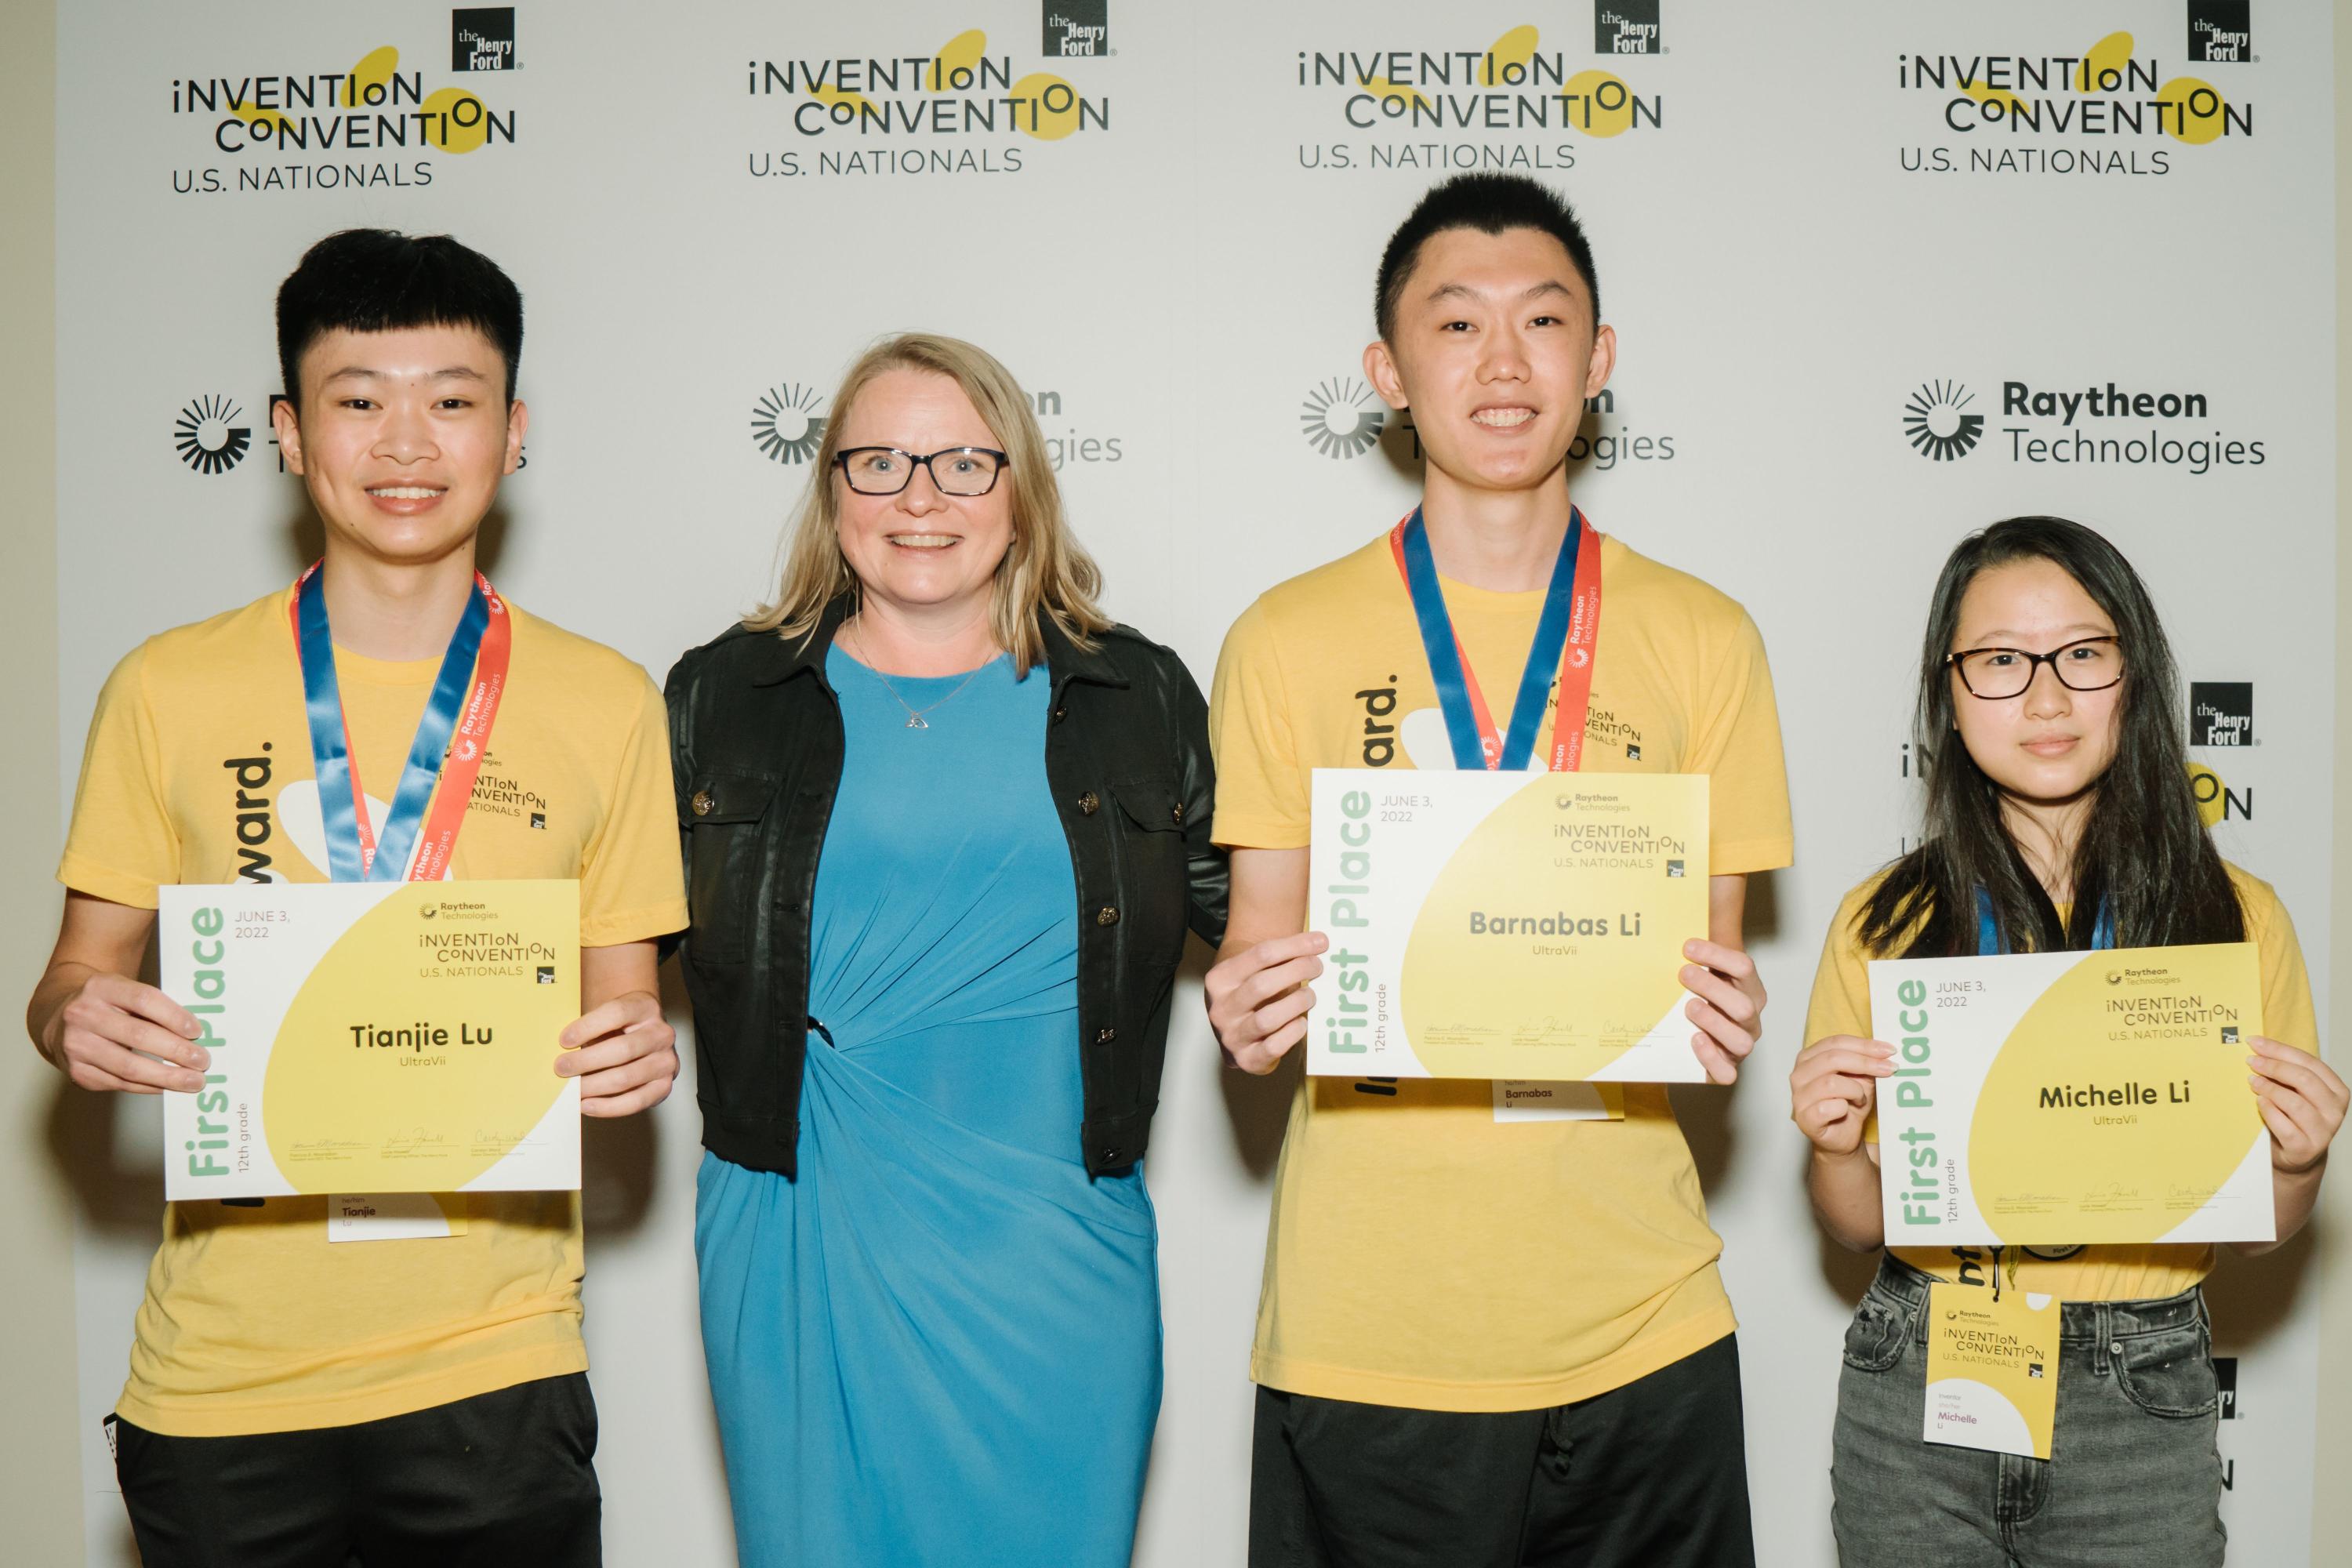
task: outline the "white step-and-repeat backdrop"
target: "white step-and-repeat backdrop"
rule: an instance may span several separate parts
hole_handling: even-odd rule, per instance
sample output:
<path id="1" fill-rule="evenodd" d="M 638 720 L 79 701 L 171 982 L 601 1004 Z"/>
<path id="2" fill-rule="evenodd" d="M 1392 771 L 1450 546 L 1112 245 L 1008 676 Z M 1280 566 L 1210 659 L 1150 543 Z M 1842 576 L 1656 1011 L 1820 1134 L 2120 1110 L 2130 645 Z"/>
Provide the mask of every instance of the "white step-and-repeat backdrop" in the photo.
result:
<path id="1" fill-rule="evenodd" d="M 990 346 L 1029 387 L 1116 612 L 1183 651 L 1205 686 L 1224 627 L 1262 587 L 1359 544 L 1408 505 L 1420 459 L 1410 421 L 1384 415 L 1360 374 L 1380 245 L 1428 182 L 1459 169 L 1525 170 L 1569 193 L 1589 223 L 1622 368 L 1589 416 L 1573 488 L 1598 525 L 1740 597 L 1769 640 L 1786 726 L 1801 858 L 1754 898 L 1772 1026 L 1750 1082 L 1681 1095 L 1742 1318 L 1758 1538 L 1770 1564 L 1828 1563 L 1828 1436 L 1843 1322 L 1868 1268 L 1821 1242 L 1806 1210 L 1784 1082 L 1823 928 L 1842 890 L 1905 846 L 1915 784 L 1905 729 L 1915 647 L 1935 565 L 1965 529 L 2016 511 L 2057 511 L 2108 531 L 2151 580 L 2183 652 L 2200 782 L 2226 852 L 2279 886 L 2312 952 L 2326 950 L 2334 630 L 2331 17 L 2320 1 L 2141 0 L 1948 5 L 1674 0 L 1147 5 L 1137 0 L 940 0 L 856 6 L 721 1 L 175 6 L 79 0 L 59 6 L 59 535 L 68 780 L 103 674 L 144 633 L 240 603 L 292 576 L 317 537 L 268 435 L 274 287 L 310 240 L 352 224 L 454 233 L 500 260 L 528 296 L 529 466 L 505 487 L 488 562 L 502 589 L 655 671 L 760 598 L 838 374 L 878 333 L 930 327 Z M 1240 1562 L 1246 1489 L 1248 1338 L 1285 1087 L 1227 1076 L 1191 1000 L 1181 1001 L 1150 1173 L 1160 1213 L 1169 1374 L 1138 1561 L 1161 1568 Z M 717 1564 L 731 1547 L 692 1308 L 693 1101 L 683 1094 L 649 1119 L 592 1129 L 590 1316 L 612 1562 Z M 2213 1291 L 2231 1389 L 2221 1431 L 2237 1561 L 2306 1561 L 2315 1342 L 2303 1251 L 2224 1267 Z M 116 1393 L 161 1199 L 154 1103 L 77 1097 L 59 1113 L 83 1197 L 77 1268 L 91 1562 L 131 1558 L 97 1420 Z"/>

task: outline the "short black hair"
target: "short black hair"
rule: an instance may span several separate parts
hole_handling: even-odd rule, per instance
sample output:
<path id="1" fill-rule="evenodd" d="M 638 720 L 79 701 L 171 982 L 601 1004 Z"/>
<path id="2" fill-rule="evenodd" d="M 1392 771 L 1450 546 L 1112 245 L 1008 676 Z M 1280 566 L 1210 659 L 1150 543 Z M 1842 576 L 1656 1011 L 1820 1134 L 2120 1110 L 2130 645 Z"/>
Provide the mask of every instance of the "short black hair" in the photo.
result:
<path id="1" fill-rule="evenodd" d="M 1523 227 L 1550 235 L 1562 245 L 1590 293 L 1595 328 L 1600 321 L 1600 296 L 1590 246 L 1573 209 L 1564 197 L 1535 180 L 1521 174 L 1475 173 L 1454 176 L 1432 186 L 1391 236 L 1382 255 L 1376 280 L 1375 315 L 1380 338 L 1391 341 L 1405 287 L 1426 241 L 1440 232 L 1465 227 L 1494 236 Z"/>
<path id="2" fill-rule="evenodd" d="M 477 329 L 499 349 L 505 362 L 507 400 L 514 399 L 523 331 L 521 297 L 514 283 L 492 260 L 446 235 L 413 237 L 384 229 L 353 228 L 332 234 L 313 245 L 281 285 L 276 300 L 278 349 L 286 395 L 299 409 L 299 361 L 320 336 L 337 330 L 378 333 L 432 325 Z"/>

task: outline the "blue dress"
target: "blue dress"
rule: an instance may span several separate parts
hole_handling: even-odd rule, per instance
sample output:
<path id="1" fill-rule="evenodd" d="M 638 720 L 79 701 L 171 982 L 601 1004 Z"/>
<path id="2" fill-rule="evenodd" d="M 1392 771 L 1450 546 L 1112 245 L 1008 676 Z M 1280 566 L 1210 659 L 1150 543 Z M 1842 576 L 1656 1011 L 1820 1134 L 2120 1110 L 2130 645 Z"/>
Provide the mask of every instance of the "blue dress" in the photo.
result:
<path id="1" fill-rule="evenodd" d="M 1043 764 L 1051 677 L 1042 665 L 1018 682 L 1002 657 L 950 698 L 960 678 L 891 679 L 930 727 L 916 731 L 877 676 L 835 647 L 826 663 L 846 727 L 846 763 L 817 875 L 812 937 L 808 1047 L 795 1179 L 745 1169 L 706 1153 L 698 1176 L 696 1230 L 702 1331 L 742 1563 L 755 1568 L 856 1568 L 863 1564 L 1111 1568 L 1128 1563 L 1161 1382 L 1155 1218 L 1139 1173 L 1090 1180 L 1081 1160 L 1075 880 Z"/>

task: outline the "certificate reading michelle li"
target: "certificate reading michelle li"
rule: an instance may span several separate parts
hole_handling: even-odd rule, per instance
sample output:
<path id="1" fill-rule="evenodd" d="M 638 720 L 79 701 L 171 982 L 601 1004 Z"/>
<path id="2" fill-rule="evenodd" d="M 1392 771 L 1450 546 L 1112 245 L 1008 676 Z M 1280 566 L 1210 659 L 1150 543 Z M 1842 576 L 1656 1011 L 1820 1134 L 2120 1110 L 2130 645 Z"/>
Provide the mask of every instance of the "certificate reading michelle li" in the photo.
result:
<path id="1" fill-rule="evenodd" d="M 1337 1076 L 1704 1082 L 1684 1008 L 1682 943 L 1707 933 L 1707 779 L 1699 775 L 1318 769 L 1313 773 L 1309 922 L 1331 939 L 1307 1040 L 1309 1073 Z"/>
<path id="2" fill-rule="evenodd" d="M 2263 1029 L 2256 949 L 2235 943 L 1878 962 L 1869 964 L 1874 1034 L 1897 1047 L 1894 1076 L 1881 1080 L 1876 1096 L 1886 1242 L 1908 1246 L 2263 1241 L 2275 1236 L 2268 1140 L 2247 1076 L 2248 1041 Z"/>
<path id="3" fill-rule="evenodd" d="M 571 880 L 247 884 L 162 888 L 159 921 L 162 989 L 197 1016 L 211 1059 L 201 1092 L 165 1094 L 167 1197 L 173 1201 L 306 1194 L 575 1189 L 579 1186 L 578 1079 L 554 1074 L 559 1033 L 580 1011 L 578 884 Z"/>

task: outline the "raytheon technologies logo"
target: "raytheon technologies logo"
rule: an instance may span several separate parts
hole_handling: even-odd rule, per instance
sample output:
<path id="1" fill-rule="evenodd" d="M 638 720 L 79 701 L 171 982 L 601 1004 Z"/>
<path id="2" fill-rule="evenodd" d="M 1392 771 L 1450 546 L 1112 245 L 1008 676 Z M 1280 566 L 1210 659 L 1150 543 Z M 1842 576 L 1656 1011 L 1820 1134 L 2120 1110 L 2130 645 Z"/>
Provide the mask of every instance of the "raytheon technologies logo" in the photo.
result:
<path id="1" fill-rule="evenodd" d="M 1300 419 L 1302 433 L 1309 445 L 1328 458 L 1343 460 L 1360 456 L 1376 445 L 1387 422 L 1387 411 L 1361 379 L 1339 376 L 1320 384 L 1310 392 L 1301 406 Z"/>
<path id="2" fill-rule="evenodd" d="M 1940 462 L 1964 457 L 1978 444 L 1984 431 L 1985 416 L 1980 413 L 1964 412 L 1974 397 L 1964 386 L 1953 381 L 1935 381 L 1923 384 L 1905 405 L 1904 428 L 1910 444 L 1920 453 Z"/>
<path id="3" fill-rule="evenodd" d="M 199 397 L 183 409 L 174 426 L 174 441 L 182 459 L 194 471 L 210 476 L 228 471 L 243 460 L 251 445 L 251 428 L 232 424 L 243 412 L 226 397 L 207 395 Z"/>
<path id="4" fill-rule="evenodd" d="M 772 460 L 789 466 L 809 461 L 819 448 L 824 433 L 824 418 L 817 411 L 824 399 L 814 387 L 785 383 L 762 394 L 755 404 L 750 427 L 755 443 Z"/>

